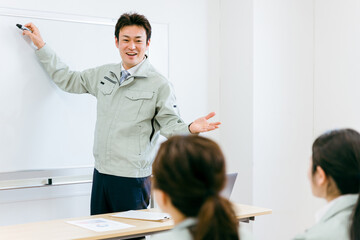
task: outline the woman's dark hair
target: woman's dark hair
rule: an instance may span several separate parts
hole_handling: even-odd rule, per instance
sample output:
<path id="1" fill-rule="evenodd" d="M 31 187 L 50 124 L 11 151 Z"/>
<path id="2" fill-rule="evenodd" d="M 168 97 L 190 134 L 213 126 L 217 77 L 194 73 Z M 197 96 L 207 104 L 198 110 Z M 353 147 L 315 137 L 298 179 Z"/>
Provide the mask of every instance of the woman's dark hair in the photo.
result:
<path id="1" fill-rule="evenodd" d="M 146 33 L 147 38 L 146 41 L 147 42 L 150 40 L 151 36 L 151 26 L 149 22 L 145 16 L 135 13 L 124 13 L 119 18 L 115 27 L 115 37 L 118 38 L 119 38 L 119 33 L 122 28 L 128 26 L 132 26 L 134 25 L 139 26 L 144 28 Z"/>
<path id="2" fill-rule="evenodd" d="M 238 222 L 231 204 L 228 200 L 220 196 L 220 192 L 226 184 L 226 173 L 225 160 L 222 152 L 219 146 L 213 141 L 207 138 L 196 136 L 175 136 L 162 143 L 153 165 L 153 185 L 155 189 L 159 189 L 168 194 L 174 206 L 187 217 L 194 217 L 198 219 L 197 225 L 190 229 L 195 240 L 238 240 Z"/>
<path id="3" fill-rule="evenodd" d="M 359 193 L 360 187 L 360 134 L 354 130 L 350 129 L 341 129 L 339 130 L 334 130 L 326 133 L 317 138 L 313 144 L 312 151 L 312 173 L 315 173 L 317 166 L 319 166 L 324 170 L 325 174 L 333 179 L 341 195 L 348 194 L 354 194 Z M 350 240 L 360 240 L 360 199 L 358 199 L 352 215 L 352 222 L 350 228 Z"/>

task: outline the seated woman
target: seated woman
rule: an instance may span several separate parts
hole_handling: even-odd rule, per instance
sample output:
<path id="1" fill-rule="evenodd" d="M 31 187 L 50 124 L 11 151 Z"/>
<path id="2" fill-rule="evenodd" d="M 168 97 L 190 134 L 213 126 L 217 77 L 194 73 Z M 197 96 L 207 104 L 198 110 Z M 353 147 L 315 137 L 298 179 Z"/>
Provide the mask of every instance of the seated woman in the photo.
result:
<path id="1" fill-rule="evenodd" d="M 170 231 L 156 235 L 150 239 L 161 240 L 174 240 L 178 239 L 185 240 L 239 240 L 251 239 L 242 231 L 239 233 L 238 221 L 233 210 L 230 202 L 219 195 L 225 185 L 226 177 L 225 159 L 218 145 L 213 140 L 198 136 L 175 136 L 162 143 L 153 165 L 153 183 L 155 198 L 160 208 L 171 215 L 176 227 Z"/>
<path id="2" fill-rule="evenodd" d="M 295 238 L 297 240 L 360 240 L 360 208 L 359 199 L 360 177 L 360 134 L 354 130 L 348 129 L 342 129 L 325 133 L 316 139 L 312 148 L 312 162 L 308 173 L 313 194 L 317 197 L 323 198 L 329 203 L 317 214 L 317 222 L 314 226 Z"/>

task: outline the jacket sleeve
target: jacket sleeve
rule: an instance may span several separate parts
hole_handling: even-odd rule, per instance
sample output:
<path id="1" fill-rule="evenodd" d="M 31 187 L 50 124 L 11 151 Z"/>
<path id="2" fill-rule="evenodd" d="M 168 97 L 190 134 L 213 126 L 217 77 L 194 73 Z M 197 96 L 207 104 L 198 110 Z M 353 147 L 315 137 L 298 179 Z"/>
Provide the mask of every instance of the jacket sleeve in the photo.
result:
<path id="1" fill-rule="evenodd" d="M 184 123 L 180 116 L 177 104 L 176 103 L 176 99 L 171 83 L 167 82 L 159 87 L 158 98 L 156 104 L 156 112 L 155 121 L 159 124 L 160 128 L 160 134 L 167 138 L 168 138 L 174 135 L 190 134 L 188 127 L 188 124 Z"/>
<path id="2" fill-rule="evenodd" d="M 45 46 L 40 49 L 36 51 L 36 55 L 46 71 L 58 87 L 67 92 L 72 93 L 89 93 L 95 96 L 97 91 L 96 89 L 97 83 L 93 77 L 97 75 L 97 69 L 95 68 L 86 70 L 81 72 L 77 71 L 71 71 L 67 65 L 63 63 L 54 51 L 46 44 Z"/>

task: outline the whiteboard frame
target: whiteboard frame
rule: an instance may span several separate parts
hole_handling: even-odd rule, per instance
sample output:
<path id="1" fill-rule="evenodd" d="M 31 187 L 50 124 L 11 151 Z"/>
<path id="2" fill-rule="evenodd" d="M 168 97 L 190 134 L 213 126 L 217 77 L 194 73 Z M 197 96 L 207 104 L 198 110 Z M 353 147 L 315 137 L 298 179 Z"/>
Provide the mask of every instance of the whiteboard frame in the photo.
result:
<path id="1" fill-rule="evenodd" d="M 37 19 L 50 20 L 68 22 L 72 22 L 90 24 L 104 25 L 115 26 L 117 20 L 115 19 L 82 15 L 66 14 L 54 12 L 49 12 L 29 10 L 22 9 L 6 8 L 0 8 L 0 15 L 4 16 L 21 17 L 32 18 Z"/>

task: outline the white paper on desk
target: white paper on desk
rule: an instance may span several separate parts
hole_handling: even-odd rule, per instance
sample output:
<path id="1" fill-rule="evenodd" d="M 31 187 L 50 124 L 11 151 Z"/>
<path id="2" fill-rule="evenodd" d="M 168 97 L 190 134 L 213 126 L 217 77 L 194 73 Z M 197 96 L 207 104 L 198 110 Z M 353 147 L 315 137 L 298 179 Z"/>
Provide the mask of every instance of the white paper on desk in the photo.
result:
<path id="1" fill-rule="evenodd" d="M 116 230 L 124 229 L 132 227 L 136 227 L 135 226 L 114 221 L 102 218 L 92 218 L 94 219 L 89 219 L 73 221 L 68 221 L 68 223 L 85 228 L 93 231 L 100 232 Z"/>
<path id="2" fill-rule="evenodd" d="M 117 217 L 128 218 L 146 220 L 160 221 L 163 220 L 170 219 L 170 215 L 166 213 L 152 212 L 143 211 L 139 211 L 129 210 L 131 211 L 121 212 L 111 216 Z"/>

